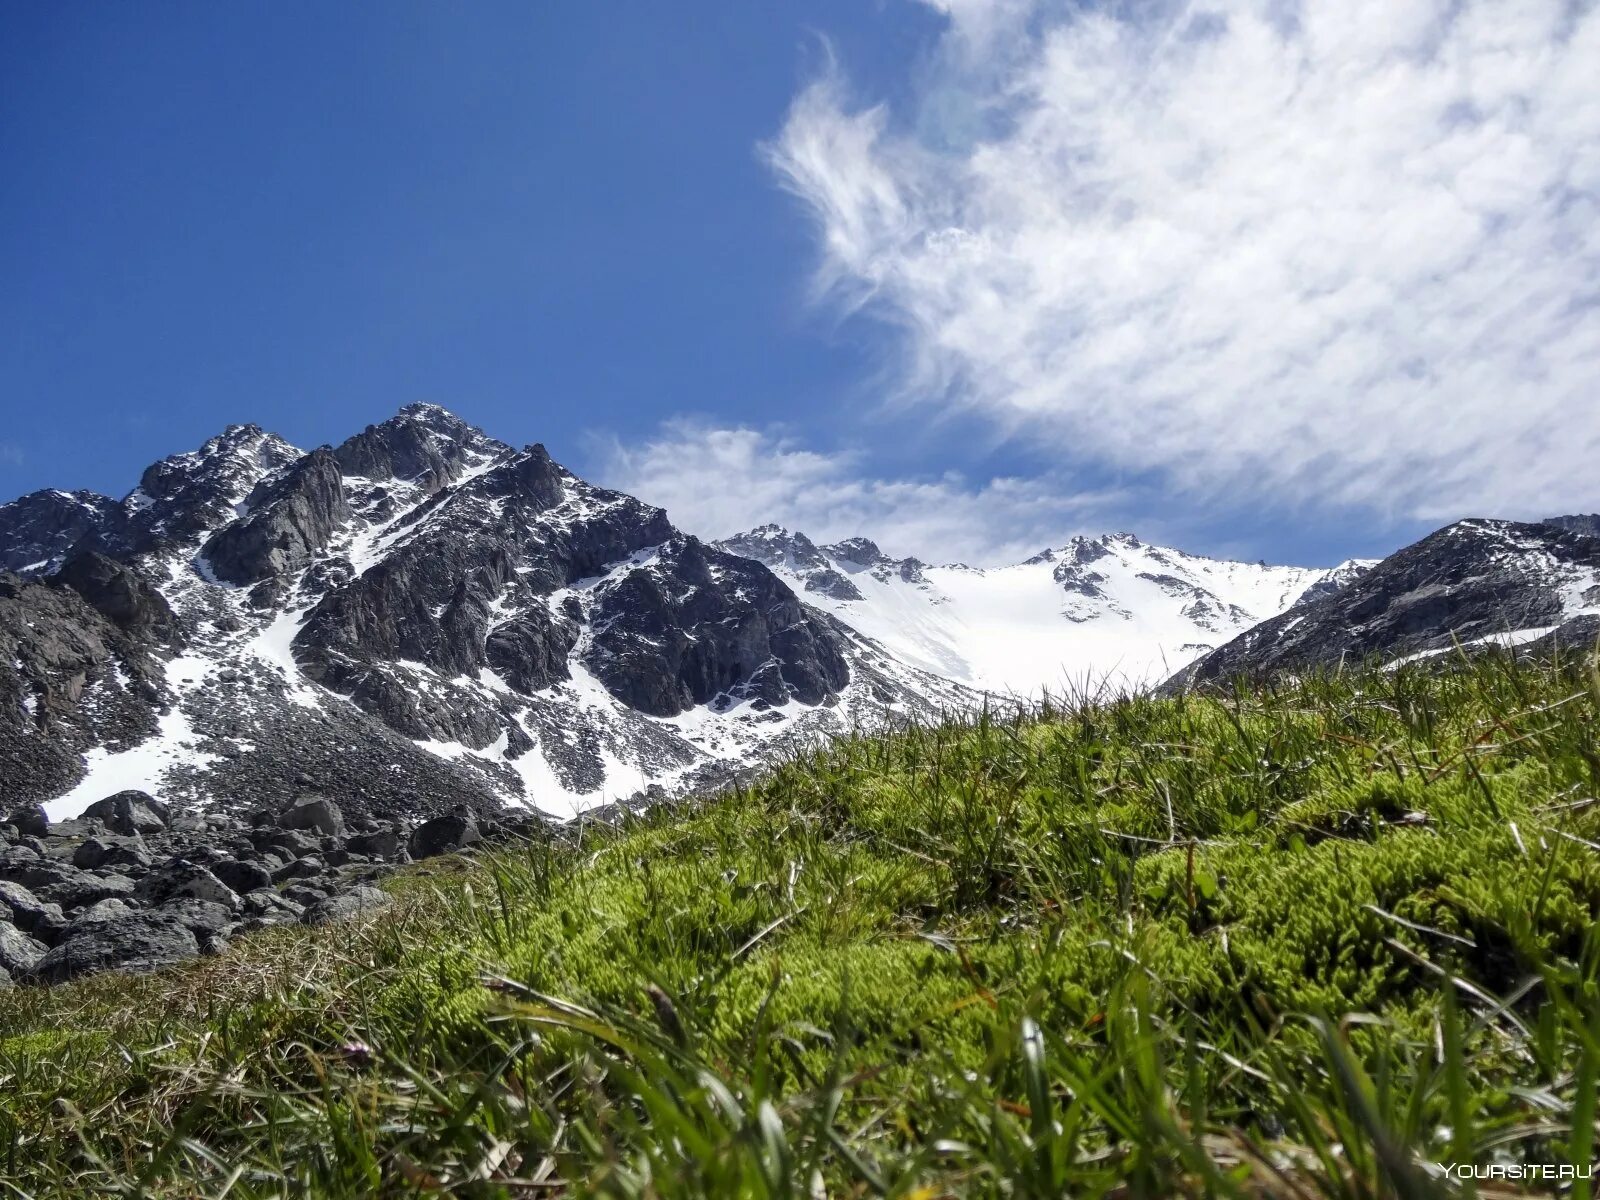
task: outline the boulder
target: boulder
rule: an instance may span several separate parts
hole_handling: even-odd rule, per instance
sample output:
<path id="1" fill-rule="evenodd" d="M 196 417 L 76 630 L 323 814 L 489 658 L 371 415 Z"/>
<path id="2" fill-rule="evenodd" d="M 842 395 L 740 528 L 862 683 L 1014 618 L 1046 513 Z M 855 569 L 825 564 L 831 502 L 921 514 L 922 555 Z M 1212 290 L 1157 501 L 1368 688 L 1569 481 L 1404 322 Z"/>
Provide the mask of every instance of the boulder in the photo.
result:
<path id="1" fill-rule="evenodd" d="M 303 905 L 286 896 L 270 890 L 257 890 L 244 895 L 241 901 L 241 913 L 246 919 L 241 928 L 261 927 L 251 923 L 274 924 L 289 923 L 298 921 L 304 909 Z"/>
<path id="2" fill-rule="evenodd" d="M 117 898 L 108 898 L 99 901 L 76 913 L 69 923 L 63 936 L 70 937 L 77 931 L 87 926 L 134 915 L 138 911 L 124 900 Z"/>
<path id="3" fill-rule="evenodd" d="M 72 855 L 72 863 L 79 868 L 92 869 L 104 867 L 120 867 L 143 868 L 150 866 L 151 857 L 142 837 L 137 834 L 130 835 L 104 834 L 89 838 L 77 846 Z"/>
<path id="4" fill-rule="evenodd" d="M 4 968 L 0 966 L 0 993 L 15 986 L 14 982 L 8 971 Z"/>
<path id="5" fill-rule="evenodd" d="M 87 926 L 62 941 L 39 960 L 32 972 L 33 976 L 45 982 L 61 982 L 88 973 L 101 970 L 148 971 L 196 956 L 201 949 L 195 935 L 180 922 L 159 914 L 140 913 Z"/>
<path id="6" fill-rule="evenodd" d="M 481 841 L 482 836 L 475 818 L 469 809 L 456 809 L 449 813 L 432 819 L 419 826 L 412 832 L 409 842 L 409 853 L 414 860 L 450 853 Z"/>
<path id="7" fill-rule="evenodd" d="M 259 850 L 275 850 L 287 860 L 317 854 L 320 850 L 320 841 L 296 830 L 273 829 L 252 832 L 251 841 Z"/>
<path id="8" fill-rule="evenodd" d="M 348 891 L 317 902 L 306 909 L 302 918 L 307 925 L 320 925 L 335 921 L 374 915 L 392 904 L 392 897 L 378 888 L 362 885 Z"/>
<path id="9" fill-rule="evenodd" d="M 136 887 L 134 879 L 115 871 L 91 872 L 60 864 L 56 877 L 49 882 L 31 884 L 36 894 L 43 899 L 60 904 L 63 910 L 70 911 L 109 898 L 129 898 L 135 894 Z"/>
<path id="10" fill-rule="evenodd" d="M 0 922 L 0 968 L 18 976 L 26 976 L 47 953 L 47 947 L 35 939 L 17 929 L 8 922 Z"/>
<path id="11" fill-rule="evenodd" d="M 321 875 L 325 869 L 325 864 L 316 855 L 292 860 L 271 874 L 275 884 L 297 879 L 303 879 Z"/>
<path id="12" fill-rule="evenodd" d="M 221 882 L 234 892 L 241 895 L 261 889 L 270 888 L 273 882 L 270 870 L 260 862 L 236 859 L 226 859 L 213 864 L 209 869 Z"/>
<path id="13" fill-rule="evenodd" d="M 303 883 L 294 883 L 286 887 L 281 894 L 284 898 L 304 908 L 320 902 L 328 897 L 330 893 L 329 888 Z"/>
<path id="14" fill-rule="evenodd" d="M 7 818 L 8 823 L 15 827 L 22 836 L 42 837 L 48 832 L 49 820 L 43 808 L 37 805 L 25 805 L 13 810 Z"/>
<path id="15" fill-rule="evenodd" d="M 0 920 L 9 913 L 10 921 L 19 929 L 47 942 L 53 942 L 68 923 L 59 904 L 42 900 L 23 885 L 0 880 Z"/>
<path id="16" fill-rule="evenodd" d="M 234 911 L 223 905 L 209 900 L 186 897 L 165 902 L 154 911 L 158 914 L 176 921 L 198 936 L 207 933 L 227 934 L 235 924 Z"/>
<path id="17" fill-rule="evenodd" d="M 389 862 L 402 861 L 407 855 L 406 840 L 399 829 L 391 827 L 354 835 L 346 843 L 348 851 L 375 859 Z"/>
<path id="18" fill-rule="evenodd" d="M 342 812 L 334 802 L 323 796 L 311 794 L 300 797 L 279 815 L 277 823 L 280 828 L 294 830 L 313 830 L 324 836 L 338 836 L 344 834 L 345 824 Z"/>
<path id="19" fill-rule="evenodd" d="M 140 881 L 138 894 L 150 903 L 160 904 L 170 900 L 195 899 L 213 902 L 232 912 L 238 911 L 239 897 L 207 867 L 181 859 L 173 859 Z"/>
<path id="20" fill-rule="evenodd" d="M 125 790 L 96 802 L 84 811 L 83 817 L 96 819 L 110 831 L 127 836 L 159 832 L 166 827 L 168 814 L 165 806 L 146 793 L 136 790 Z"/>

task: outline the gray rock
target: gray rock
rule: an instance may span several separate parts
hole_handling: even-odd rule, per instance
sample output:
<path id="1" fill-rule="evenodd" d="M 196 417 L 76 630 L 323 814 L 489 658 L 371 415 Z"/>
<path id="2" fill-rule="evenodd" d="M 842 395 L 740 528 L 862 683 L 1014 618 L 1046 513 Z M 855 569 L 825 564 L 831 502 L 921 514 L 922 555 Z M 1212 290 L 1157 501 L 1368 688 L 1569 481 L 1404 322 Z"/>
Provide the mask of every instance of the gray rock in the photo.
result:
<path id="1" fill-rule="evenodd" d="M 221 882 L 234 892 L 241 895 L 264 888 L 270 888 L 273 882 L 271 871 L 262 862 L 233 859 L 226 859 L 212 864 L 210 870 Z"/>
<path id="2" fill-rule="evenodd" d="M 71 819 L 63 821 L 50 823 L 44 836 L 49 839 L 82 839 L 102 832 L 99 822 L 91 820 Z"/>
<path id="3" fill-rule="evenodd" d="M 1589 635 L 1582 617 L 1569 620 L 1569 602 L 1562 597 L 1566 579 L 1600 570 L 1600 539 L 1551 525 L 1471 518 L 1452 524 L 1389 556 L 1330 595 L 1310 601 L 1259 624 L 1191 664 L 1162 686 L 1169 693 L 1190 686 L 1347 663 L 1441 652 L 1512 630 L 1574 626 L 1572 641 L 1581 647 Z"/>
<path id="4" fill-rule="evenodd" d="M 164 805 L 142 791 L 126 790 L 100 800 L 84 811 L 83 817 L 97 819 L 110 831 L 127 836 L 157 833 L 166 827 L 168 814 Z"/>
<path id="5" fill-rule="evenodd" d="M 271 890 L 257 890 L 242 896 L 241 913 L 246 919 L 245 926 L 253 920 L 281 923 L 298 921 L 304 909 L 303 905 L 284 895 Z"/>
<path id="6" fill-rule="evenodd" d="M 338 806 L 326 797 L 318 795 L 306 795 L 300 797 L 279 815 L 277 822 L 282 829 L 314 831 L 324 836 L 338 836 L 343 834 L 345 827 L 344 818 Z"/>
<path id="7" fill-rule="evenodd" d="M 321 859 L 315 856 L 308 856 L 290 861 L 272 874 L 273 882 L 282 883 L 290 880 L 311 878 L 321 875 L 325 869 L 325 865 Z"/>
<path id="8" fill-rule="evenodd" d="M 63 865 L 59 875 L 51 882 L 33 885 L 33 890 L 41 898 L 58 903 L 68 912 L 108 898 L 128 898 L 135 894 L 136 887 L 134 879 L 115 871 L 92 872 L 79 870 Z"/>
<path id="9" fill-rule="evenodd" d="M 234 911 L 224 905 L 207 900 L 187 897 L 166 901 L 153 912 L 176 921 L 198 935 L 208 932 L 226 933 L 235 925 Z"/>
<path id="10" fill-rule="evenodd" d="M 252 843 L 262 850 L 271 849 L 280 852 L 286 860 L 317 854 L 320 850 L 320 842 L 304 833 L 296 830 L 274 829 L 254 832 L 251 837 Z"/>
<path id="11" fill-rule="evenodd" d="M 304 908 L 326 899 L 330 893 L 329 888 L 303 883 L 294 883 L 286 887 L 281 894 L 284 898 Z"/>
<path id="12" fill-rule="evenodd" d="M 14 982 L 10 974 L 4 967 L 0 967 L 0 993 L 15 986 Z"/>
<path id="13" fill-rule="evenodd" d="M 46 954 L 48 947 L 6 922 L 0 922 L 0 967 L 18 976 L 26 976 Z"/>
<path id="14" fill-rule="evenodd" d="M 351 836 L 346 844 L 349 851 L 382 861 L 403 861 L 407 854 L 406 839 L 398 828 L 389 827 Z"/>
<path id="15" fill-rule="evenodd" d="M 81 595 L 94 608 L 119 628 L 147 635 L 161 642 L 178 641 L 177 622 L 165 598 L 133 568 L 94 550 L 86 550 L 70 556 L 54 578 Z"/>
<path id="16" fill-rule="evenodd" d="M 199 954 L 200 946 L 193 933 L 180 922 L 157 914 L 142 913 L 87 926 L 51 949 L 35 966 L 33 975 L 44 982 L 61 982 L 93 971 L 112 970 L 142 972 L 183 961 Z"/>
<path id="17" fill-rule="evenodd" d="M 87 926 L 111 920 L 115 920 L 134 915 L 138 911 L 125 900 L 117 898 L 109 898 L 97 902 L 76 913 L 68 925 L 64 936 L 71 937 L 73 932 Z"/>
<path id="18" fill-rule="evenodd" d="M 306 909 L 302 919 L 307 925 L 320 925 L 339 920 L 374 915 L 392 904 L 392 897 L 379 889 L 368 886 L 359 886 L 351 890 L 328 898 L 310 906 Z"/>
<path id="19" fill-rule="evenodd" d="M 139 886 L 139 895 L 150 902 L 160 904 L 170 900 L 195 899 L 213 902 L 232 912 L 237 911 L 240 899 L 234 892 L 206 867 L 191 862 L 179 860 L 169 862 L 142 880 Z"/>
<path id="20" fill-rule="evenodd" d="M 150 866 L 151 857 L 143 839 L 138 835 L 124 836 L 106 834 L 89 838 L 77 846 L 72 855 L 72 863 L 80 868 L 93 869 L 104 867 L 141 868 Z"/>
<path id="21" fill-rule="evenodd" d="M 0 880 L 0 918 L 9 913 L 10 920 L 18 928 L 46 942 L 53 942 L 67 923 L 59 904 L 41 899 L 21 884 Z"/>
<path id="22" fill-rule="evenodd" d="M 0 879 L 10 878 L 14 872 L 41 861 L 42 855 L 32 846 L 20 841 L 18 843 L 0 850 Z"/>
<path id="23" fill-rule="evenodd" d="M 28 836 L 43 836 L 48 832 L 49 820 L 43 808 L 38 805 L 26 805 L 13 810 L 7 818 L 8 823 L 16 827 L 21 835 Z"/>
<path id="24" fill-rule="evenodd" d="M 409 853 L 413 859 L 422 859 L 452 852 L 481 841 L 481 833 L 475 818 L 469 810 L 460 809 L 424 823 L 412 832 L 409 842 Z"/>

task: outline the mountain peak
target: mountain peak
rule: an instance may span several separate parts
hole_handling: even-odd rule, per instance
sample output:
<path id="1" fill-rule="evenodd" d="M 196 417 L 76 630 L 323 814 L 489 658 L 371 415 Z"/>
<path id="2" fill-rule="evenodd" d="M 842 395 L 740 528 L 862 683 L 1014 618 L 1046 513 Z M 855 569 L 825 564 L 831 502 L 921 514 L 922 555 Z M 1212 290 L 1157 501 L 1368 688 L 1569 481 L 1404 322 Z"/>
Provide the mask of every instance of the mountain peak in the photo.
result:
<path id="1" fill-rule="evenodd" d="M 884 556 L 876 543 L 864 537 L 856 536 L 828 545 L 825 549 L 837 557 L 861 566 L 873 566 L 883 560 Z"/>
<path id="2" fill-rule="evenodd" d="M 411 483 L 431 494 L 457 481 L 465 471 L 509 452 L 512 447 L 491 438 L 450 411 L 435 404 L 419 402 L 404 405 L 396 415 L 345 440 L 333 452 L 343 474 L 377 481 L 394 480 Z"/>

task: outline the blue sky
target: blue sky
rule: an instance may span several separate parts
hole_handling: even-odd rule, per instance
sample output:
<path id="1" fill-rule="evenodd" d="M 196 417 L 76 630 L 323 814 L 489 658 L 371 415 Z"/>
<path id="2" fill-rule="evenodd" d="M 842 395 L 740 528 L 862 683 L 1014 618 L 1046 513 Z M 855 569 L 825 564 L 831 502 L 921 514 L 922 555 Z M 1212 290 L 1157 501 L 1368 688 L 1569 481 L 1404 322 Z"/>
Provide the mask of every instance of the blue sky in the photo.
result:
<path id="1" fill-rule="evenodd" d="M 818 0 L 813 3 L 8 5 L 0 22 L 0 492 L 66 485 L 122 494 L 146 462 L 251 420 L 306 446 L 338 439 L 416 399 L 442 403 L 508 441 L 542 441 L 575 469 L 654 499 L 699 533 L 779 519 L 830 537 L 865 531 L 895 550 L 934 559 L 998 557 L 1077 533 L 1128 527 L 1190 548 L 1310 563 L 1384 551 L 1450 516 L 1595 505 L 1593 387 L 1594 192 L 1593 121 L 1562 70 L 1594 44 L 1592 12 L 1556 27 L 1558 5 L 1516 4 L 1496 43 L 1436 5 L 1397 3 L 1409 21 L 1317 15 L 1269 31 L 1268 5 L 1138 6 L 1139 15 L 1015 0 Z M 1355 82 L 1355 94 L 1272 90 L 1275 69 Z M 1495 51 L 1505 85 L 1486 87 L 1470 56 Z M 1396 62 L 1418 74 L 1394 93 Z"/>

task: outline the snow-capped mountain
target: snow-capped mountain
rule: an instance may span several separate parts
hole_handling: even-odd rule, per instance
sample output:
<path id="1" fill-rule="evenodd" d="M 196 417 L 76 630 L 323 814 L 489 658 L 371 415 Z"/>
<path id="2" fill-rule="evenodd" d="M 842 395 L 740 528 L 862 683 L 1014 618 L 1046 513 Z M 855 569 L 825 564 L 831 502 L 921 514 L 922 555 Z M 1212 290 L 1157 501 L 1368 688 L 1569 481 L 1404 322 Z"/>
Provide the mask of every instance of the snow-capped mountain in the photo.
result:
<path id="1" fill-rule="evenodd" d="M 970 703 L 969 693 L 904 663 L 826 614 L 808 606 L 764 566 L 677 532 L 662 510 L 577 479 L 536 444 L 517 451 L 434 406 L 415 405 L 335 446 L 304 452 L 256 426 L 233 426 L 197 450 L 155 463 L 122 501 L 83 492 L 39 491 L 0 508 L 0 571 L 0 639 L 0 801 L 41 801 L 61 817 L 123 788 L 138 787 L 172 800 L 254 807 L 325 789 L 357 807 L 413 815 L 453 804 L 527 804 L 560 815 L 657 786 L 671 790 L 755 761 L 778 744 L 883 718 Z"/>
<path id="2" fill-rule="evenodd" d="M 1331 570 L 1216 560 L 1144 543 L 1129 533 L 1077 538 L 1016 565 L 985 569 L 890 558 L 865 537 L 820 547 L 804 534 L 768 524 L 718 543 L 723 548 L 765 564 L 809 603 L 824 608 L 908 664 L 970 687 L 1006 694 L 1030 695 L 1106 685 L 1116 688 L 1159 682 L 1190 660 L 1309 597 L 1332 594 L 1371 564 L 1353 560 Z"/>
<path id="3" fill-rule="evenodd" d="M 1456 522 L 1387 557 L 1337 593 L 1321 597 L 1256 626 L 1192 664 L 1170 682 L 1169 687 L 1249 675 L 1377 658 L 1395 662 L 1480 645 L 1535 648 L 1554 643 L 1587 652 L 1600 632 L 1600 518 L 1591 515 L 1549 518 L 1536 524 L 1478 518 Z"/>

